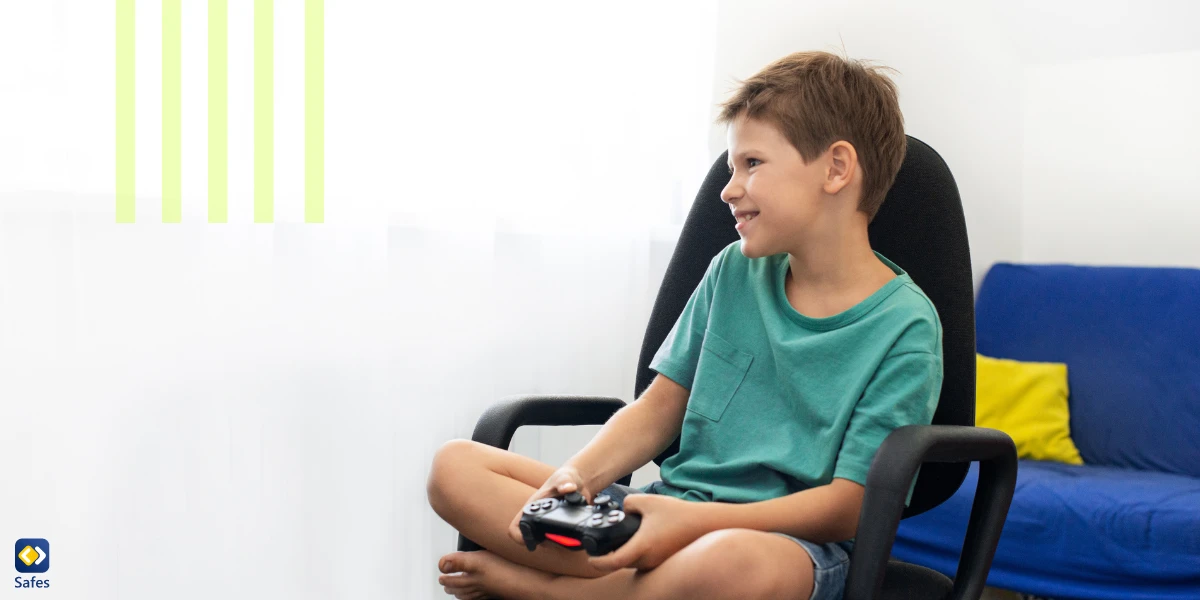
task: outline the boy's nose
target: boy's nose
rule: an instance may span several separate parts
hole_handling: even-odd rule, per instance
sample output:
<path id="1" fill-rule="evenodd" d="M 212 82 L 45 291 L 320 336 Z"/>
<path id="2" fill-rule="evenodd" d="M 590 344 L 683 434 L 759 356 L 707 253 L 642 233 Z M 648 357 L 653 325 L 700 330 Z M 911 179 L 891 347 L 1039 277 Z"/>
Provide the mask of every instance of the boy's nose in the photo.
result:
<path id="1" fill-rule="evenodd" d="M 729 204 L 735 201 L 741 197 L 742 193 L 740 186 L 736 185 L 732 179 L 722 190 L 720 196 L 721 200 L 727 204 Z"/>

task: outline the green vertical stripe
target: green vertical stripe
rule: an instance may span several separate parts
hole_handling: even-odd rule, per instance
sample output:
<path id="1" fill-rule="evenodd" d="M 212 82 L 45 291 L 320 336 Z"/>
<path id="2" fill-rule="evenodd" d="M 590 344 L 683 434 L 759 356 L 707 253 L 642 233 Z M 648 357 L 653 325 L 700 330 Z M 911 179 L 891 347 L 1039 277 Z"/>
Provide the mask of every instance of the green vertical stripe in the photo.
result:
<path id="1" fill-rule="evenodd" d="M 179 223 L 181 219 L 181 16 L 181 0 L 162 0 L 162 223 Z"/>
<path id="2" fill-rule="evenodd" d="M 273 60 L 273 0 L 255 0 L 254 11 L 254 180 L 254 218 L 256 223 L 269 223 L 273 221 L 273 166 L 274 101 Z"/>
<path id="3" fill-rule="evenodd" d="M 306 0 L 305 7 L 305 220 L 309 223 L 324 223 L 324 4 L 323 0 Z"/>
<path id="4" fill-rule="evenodd" d="M 226 223 L 228 219 L 228 116 L 227 83 L 228 79 L 227 24 L 227 0 L 209 0 L 208 29 L 208 223 Z"/>
<path id="5" fill-rule="evenodd" d="M 116 86 L 115 138 L 116 142 L 116 223 L 133 223 L 135 219 L 135 178 L 134 164 L 135 104 L 135 58 L 134 33 L 135 21 L 134 0 L 116 0 Z"/>

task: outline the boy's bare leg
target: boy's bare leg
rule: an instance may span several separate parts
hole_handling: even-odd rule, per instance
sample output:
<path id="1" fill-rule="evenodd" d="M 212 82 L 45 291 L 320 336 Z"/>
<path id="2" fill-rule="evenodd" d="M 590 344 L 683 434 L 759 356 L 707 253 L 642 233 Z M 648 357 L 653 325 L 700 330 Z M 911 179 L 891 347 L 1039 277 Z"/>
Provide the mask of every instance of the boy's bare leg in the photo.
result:
<path id="1" fill-rule="evenodd" d="M 443 572 L 462 574 L 441 576 L 440 581 L 447 592 L 462 600 L 477 600 L 485 598 L 554 600 L 587 599 L 659 600 L 685 598 L 755 600 L 808 599 L 813 590 L 813 567 L 807 552 L 794 542 L 776 535 L 750 530 L 723 530 L 706 535 L 677 553 L 653 570 L 642 573 L 627 568 L 598 578 L 581 578 L 550 574 L 510 562 L 490 552 L 454 553 L 443 558 L 440 566 Z"/>
<path id="2" fill-rule="evenodd" d="M 550 543 L 540 544 L 533 553 L 508 536 L 508 528 L 527 500 L 553 472 L 555 468 L 530 458 L 467 440 L 453 440 L 443 445 L 435 456 L 427 485 L 428 498 L 434 511 L 455 529 L 491 552 L 511 562 L 548 573 L 587 577 L 597 577 L 604 574 L 588 565 L 586 553 L 570 551 Z"/>

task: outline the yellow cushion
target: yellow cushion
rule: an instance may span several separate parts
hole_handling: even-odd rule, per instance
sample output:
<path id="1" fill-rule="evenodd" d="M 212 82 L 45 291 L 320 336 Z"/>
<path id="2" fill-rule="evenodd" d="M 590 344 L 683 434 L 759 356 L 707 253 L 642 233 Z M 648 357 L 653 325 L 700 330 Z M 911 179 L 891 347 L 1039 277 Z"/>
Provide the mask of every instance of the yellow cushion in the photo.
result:
<path id="1" fill-rule="evenodd" d="M 977 354 L 977 390 L 976 425 L 1001 430 L 1013 438 L 1020 458 L 1060 462 L 1077 465 L 1083 464 L 1079 451 L 1070 436 L 1069 422 L 1067 365 L 1060 363 L 1041 363 L 992 358 Z"/>

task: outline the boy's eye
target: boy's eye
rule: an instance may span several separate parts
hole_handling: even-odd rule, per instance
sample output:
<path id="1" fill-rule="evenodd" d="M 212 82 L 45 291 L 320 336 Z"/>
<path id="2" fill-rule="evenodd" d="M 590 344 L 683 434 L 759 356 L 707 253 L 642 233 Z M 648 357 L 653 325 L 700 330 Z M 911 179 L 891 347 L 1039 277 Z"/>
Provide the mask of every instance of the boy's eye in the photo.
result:
<path id="1" fill-rule="evenodd" d="M 749 168 L 755 165 L 751 163 L 761 163 L 760 159 L 752 158 L 748 158 L 746 161 Z M 733 168 L 728 169 L 729 174 L 733 175 Z"/>

